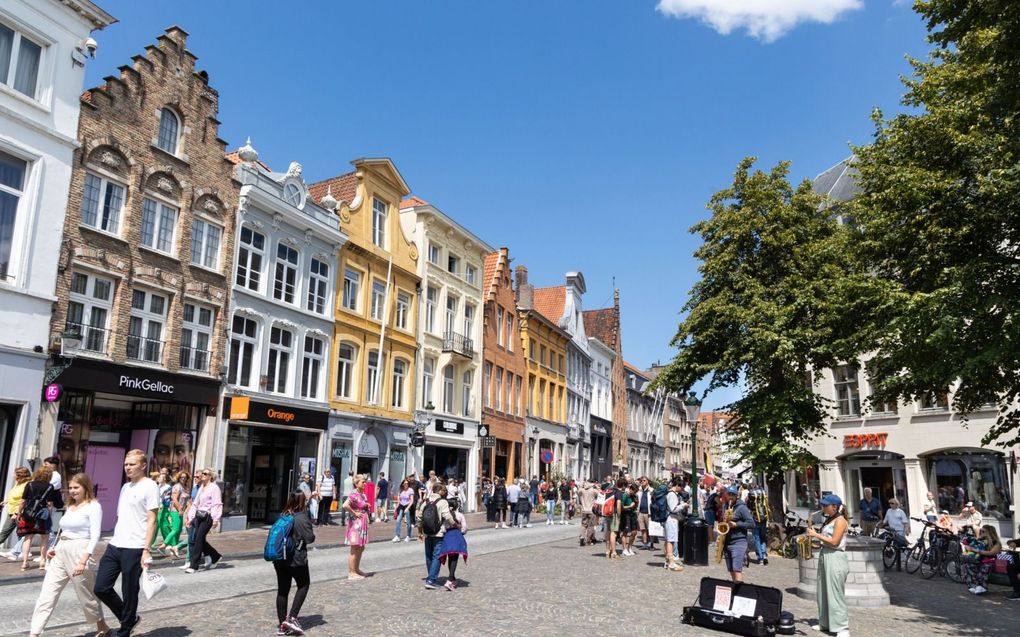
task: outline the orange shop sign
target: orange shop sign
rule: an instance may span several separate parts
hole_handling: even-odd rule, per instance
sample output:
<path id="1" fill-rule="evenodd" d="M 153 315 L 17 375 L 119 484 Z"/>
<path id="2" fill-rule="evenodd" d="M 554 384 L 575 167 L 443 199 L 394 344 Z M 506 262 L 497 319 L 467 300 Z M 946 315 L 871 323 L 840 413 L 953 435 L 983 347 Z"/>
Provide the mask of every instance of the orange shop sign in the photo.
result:
<path id="1" fill-rule="evenodd" d="M 885 448 L 888 434 L 884 432 L 878 433 L 856 434 L 845 435 L 843 440 L 844 448 Z"/>

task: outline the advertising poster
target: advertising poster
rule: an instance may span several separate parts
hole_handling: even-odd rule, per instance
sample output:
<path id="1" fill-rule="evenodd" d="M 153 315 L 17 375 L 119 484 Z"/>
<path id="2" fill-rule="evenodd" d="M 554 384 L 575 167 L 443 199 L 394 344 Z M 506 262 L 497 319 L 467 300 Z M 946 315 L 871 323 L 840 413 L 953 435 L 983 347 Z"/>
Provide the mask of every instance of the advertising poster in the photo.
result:
<path id="1" fill-rule="evenodd" d="M 102 530 L 112 530 L 116 524 L 118 500 L 123 480 L 123 463 L 126 453 L 122 448 L 111 446 L 93 446 L 88 448 L 86 463 L 88 468 L 87 472 L 93 483 L 96 498 L 101 505 L 103 514 Z"/>
<path id="2" fill-rule="evenodd" d="M 173 474 L 184 470 L 190 475 L 194 475 L 194 437 L 192 432 L 188 430 L 167 429 L 143 429 L 131 431 L 131 448 L 145 450 L 148 455 L 148 466 L 150 474 L 156 472 L 165 467 Z"/>

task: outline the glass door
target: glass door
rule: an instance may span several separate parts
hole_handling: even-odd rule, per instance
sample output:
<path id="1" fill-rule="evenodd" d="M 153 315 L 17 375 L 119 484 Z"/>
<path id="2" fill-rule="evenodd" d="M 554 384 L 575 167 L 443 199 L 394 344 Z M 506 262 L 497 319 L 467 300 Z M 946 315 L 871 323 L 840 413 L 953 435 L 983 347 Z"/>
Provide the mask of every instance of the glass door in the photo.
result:
<path id="1" fill-rule="evenodd" d="M 908 492 L 905 468 L 893 468 L 893 480 L 895 497 L 899 502 L 901 508 L 908 517 L 910 516 L 908 497 Z"/>

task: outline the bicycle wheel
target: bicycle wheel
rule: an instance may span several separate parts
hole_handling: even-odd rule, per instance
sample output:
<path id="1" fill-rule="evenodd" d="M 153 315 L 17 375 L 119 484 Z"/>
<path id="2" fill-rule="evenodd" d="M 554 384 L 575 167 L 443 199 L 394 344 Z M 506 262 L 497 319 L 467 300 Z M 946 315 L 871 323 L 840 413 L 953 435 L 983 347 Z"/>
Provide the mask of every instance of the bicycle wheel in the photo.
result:
<path id="1" fill-rule="evenodd" d="M 965 579 L 960 558 L 956 555 L 945 560 L 942 569 L 946 578 L 957 583 L 964 583 Z"/>
<path id="2" fill-rule="evenodd" d="M 925 548 L 919 541 L 907 554 L 905 558 L 905 568 L 908 573 L 913 574 L 919 569 L 925 552 Z"/>
<path id="3" fill-rule="evenodd" d="M 896 560 L 897 548 L 891 540 L 887 540 L 883 549 L 883 563 L 885 570 L 891 569 L 894 565 Z"/>
<path id="4" fill-rule="evenodd" d="M 780 551 L 781 556 L 788 559 L 795 559 L 798 555 L 798 549 L 796 541 L 796 536 L 790 536 L 782 545 Z"/>
<path id="5" fill-rule="evenodd" d="M 940 568 L 939 559 L 939 554 L 933 547 L 929 547 L 922 557 L 920 564 L 920 575 L 926 579 L 930 579 L 939 572 Z"/>

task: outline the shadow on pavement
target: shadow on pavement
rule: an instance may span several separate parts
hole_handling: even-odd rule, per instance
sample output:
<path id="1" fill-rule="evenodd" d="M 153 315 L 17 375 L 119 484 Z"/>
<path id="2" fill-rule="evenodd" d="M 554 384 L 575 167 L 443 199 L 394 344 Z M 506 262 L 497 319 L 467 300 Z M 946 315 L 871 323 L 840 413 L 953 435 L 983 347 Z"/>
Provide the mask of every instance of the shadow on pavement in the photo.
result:
<path id="1" fill-rule="evenodd" d="M 192 630 L 183 626 L 171 626 L 167 627 L 163 627 L 139 633 L 138 637 L 186 637 L 193 634 Z"/>

